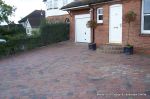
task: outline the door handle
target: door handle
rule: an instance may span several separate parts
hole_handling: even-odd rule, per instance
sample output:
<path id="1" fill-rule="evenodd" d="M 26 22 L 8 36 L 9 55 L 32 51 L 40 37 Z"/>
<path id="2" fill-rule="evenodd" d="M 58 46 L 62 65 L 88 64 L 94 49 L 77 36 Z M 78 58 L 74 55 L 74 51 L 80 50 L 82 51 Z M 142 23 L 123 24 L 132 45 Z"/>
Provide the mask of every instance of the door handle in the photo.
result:
<path id="1" fill-rule="evenodd" d="M 85 34 L 86 36 L 86 31 Z"/>
<path id="2" fill-rule="evenodd" d="M 118 29 L 118 27 L 113 27 L 116 28 Z"/>

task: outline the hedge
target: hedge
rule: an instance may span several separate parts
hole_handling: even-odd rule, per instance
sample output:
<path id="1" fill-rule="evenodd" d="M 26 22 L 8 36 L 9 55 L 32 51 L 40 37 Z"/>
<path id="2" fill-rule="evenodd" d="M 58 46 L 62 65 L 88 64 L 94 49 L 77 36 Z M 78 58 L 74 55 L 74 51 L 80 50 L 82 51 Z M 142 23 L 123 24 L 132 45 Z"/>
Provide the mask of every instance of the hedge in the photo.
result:
<path id="1" fill-rule="evenodd" d="M 0 26 L 0 35 L 4 35 L 2 36 L 7 35 L 11 35 L 24 34 L 25 36 L 26 31 L 24 27 L 20 24 L 10 24 L 8 25 Z"/>
<path id="2" fill-rule="evenodd" d="M 49 23 L 51 24 L 47 23 L 43 25 L 42 25 L 40 29 L 42 42 L 46 45 L 47 44 L 54 43 L 66 40 L 70 39 L 69 38 L 68 33 L 69 35 L 69 24 L 63 23 Z"/>
<path id="3" fill-rule="evenodd" d="M 10 40 L 6 42 L 8 43 L 1 43 L 0 46 L 0 56 L 5 56 L 14 54 L 18 52 L 24 51 L 29 49 L 33 49 L 33 48 L 41 46 L 40 45 L 40 37 L 36 38 L 26 38 L 22 39 Z"/>
<path id="4" fill-rule="evenodd" d="M 51 24 L 45 24 L 40 27 L 40 29 L 41 35 L 37 37 L 37 36 L 30 37 L 26 37 L 14 39 L 10 39 L 5 43 L 0 43 L 0 56 L 5 56 L 14 54 L 18 52 L 20 52 L 31 49 L 38 47 L 44 46 L 50 44 L 59 42 L 63 41 L 68 40 L 69 28 L 69 24 L 63 23 L 55 23 Z"/>

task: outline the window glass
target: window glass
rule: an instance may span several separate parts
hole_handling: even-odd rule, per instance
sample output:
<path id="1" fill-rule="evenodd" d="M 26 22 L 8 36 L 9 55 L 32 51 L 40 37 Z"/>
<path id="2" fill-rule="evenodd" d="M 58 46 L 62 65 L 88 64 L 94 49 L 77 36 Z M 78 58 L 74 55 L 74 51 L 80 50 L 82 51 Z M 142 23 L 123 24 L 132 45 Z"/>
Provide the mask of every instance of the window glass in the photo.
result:
<path id="1" fill-rule="evenodd" d="M 144 11 L 145 15 L 146 13 L 150 14 L 150 0 L 144 0 Z"/>
<path id="2" fill-rule="evenodd" d="M 143 7 L 142 11 L 143 9 L 142 18 L 142 24 L 141 25 L 142 29 L 142 33 L 146 34 L 150 34 L 150 0 L 143 0 L 143 5 L 142 9 Z"/>
<path id="3" fill-rule="evenodd" d="M 49 8 L 52 9 L 53 3 L 52 5 L 52 0 L 50 0 L 49 3 Z"/>
<path id="4" fill-rule="evenodd" d="M 99 15 L 98 18 L 99 20 L 103 20 L 103 15 Z"/>
<path id="5" fill-rule="evenodd" d="M 52 9 L 53 4 L 52 6 L 52 0 L 49 0 L 49 2 L 47 2 L 47 10 Z"/>
<path id="6" fill-rule="evenodd" d="M 98 8 L 97 11 L 97 23 L 103 23 L 103 8 Z"/>
<path id="7" fill-rule="evenodd" d="M 150 15 L 146 15 L 145 17 L 144 15 L 144 30 L 150 30 Z"/>
<path id="8" fill-rule="evenodd" d="M 27 29 L 27 33 L 29 33 L 29 29 Z"/>
<path id="9" fill-rule="evenodd" d="M 69 18 L 66 18 L 65 21 L 65 23 L 70 24 L 70 22 Z"/>
<path id="10" fill-rule="evenodd" d="M 58 0 L 54 0 L 54 9 L 57 9 L 58 7 Z"/>
<path id="11" fill-rule="evenodd" d="M 98 9 L 98 14 L 103 14 L 103 9 Z"/>

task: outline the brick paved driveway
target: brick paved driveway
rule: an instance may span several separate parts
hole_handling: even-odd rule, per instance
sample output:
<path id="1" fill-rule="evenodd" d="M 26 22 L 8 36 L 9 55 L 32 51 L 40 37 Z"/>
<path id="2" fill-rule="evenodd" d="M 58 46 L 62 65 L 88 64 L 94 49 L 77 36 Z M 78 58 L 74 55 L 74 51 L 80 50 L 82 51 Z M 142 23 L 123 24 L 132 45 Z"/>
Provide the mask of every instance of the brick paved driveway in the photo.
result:
<path id="1" fill-rule="evenodd" d="M 128 56 L 121 54 L 122 55 L 110 54 L 106 54 L 98 53 L 94 51 L 89 51 L 86 44 L 76 44 L 69 42 L 65 42 L 46 47 L 40 48 L 27 52 L 22 53 L 5 59 L 0 59 L 0 99 L 150 99 L 149 95 L 150 85 L 150 57 L 138 55 Z"/>

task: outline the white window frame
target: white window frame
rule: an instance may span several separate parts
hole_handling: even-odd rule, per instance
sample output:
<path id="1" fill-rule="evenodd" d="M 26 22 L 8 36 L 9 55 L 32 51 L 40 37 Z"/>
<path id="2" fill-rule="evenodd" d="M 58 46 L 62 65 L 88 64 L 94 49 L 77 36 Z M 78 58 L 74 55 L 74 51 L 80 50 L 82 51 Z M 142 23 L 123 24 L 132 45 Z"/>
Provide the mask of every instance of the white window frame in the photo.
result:
<path id="1" fill-rule="evenodd" d="M 149 15 L 150 15 L 150 14 L 144 14 L 144 0 L 142 0 L 142 14 L 141 15 L 142 19 L 141 22 L 142 20 L 141 25 L 141 34 L 150 34 L 150 30 L 144 30 L 144 16 Z"/>
<path id="2" fill-rule="evenodd" d="M 29 36 L 32 35 L 32 29 L 28 27 L 26 29 L 27 36 L 28 34 Z"/>
<path id="3" fill-rule="evenodd" d="M 27 34 L 31 33 L 28 31 L 30 31 L 27 27 Z"/>
<path id="4" fill-rule="evenodd" d="M 104 15 L 104 12 L 103 8 L 97 8 L 97 23 L 103 23 L 103 19 L 101 20 L 99 20 L 99 16 L 101 15 L 102 17 Z M 103 13 L 99 14 L 99 10 L 102 10 L 103 12 Z"/>

